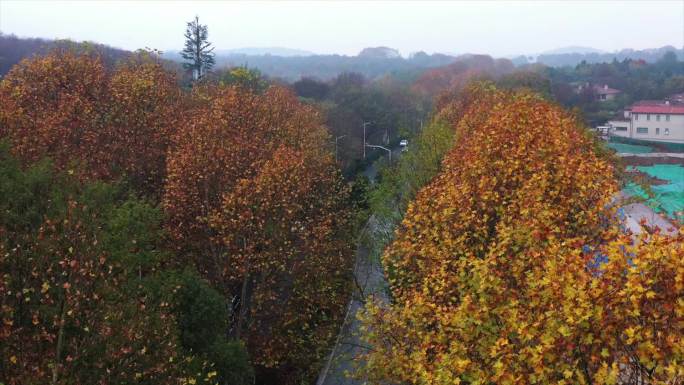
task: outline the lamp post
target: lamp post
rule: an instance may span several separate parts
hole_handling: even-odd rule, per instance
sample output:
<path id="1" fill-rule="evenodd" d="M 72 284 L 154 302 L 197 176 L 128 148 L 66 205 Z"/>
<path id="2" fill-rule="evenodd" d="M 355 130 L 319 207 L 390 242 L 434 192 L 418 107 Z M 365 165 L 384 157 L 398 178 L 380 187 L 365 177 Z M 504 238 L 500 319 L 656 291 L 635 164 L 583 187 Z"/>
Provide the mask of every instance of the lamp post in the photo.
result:
<path id="1" fill-rule="evenodd" d="M 335 139 L 335 156 L 336 164 L 338 161 L 338 140 L 343 138 L 347 136 L 346 133 L 345 135 L 339 136 L 338 135 Z"/>
<path id="2" fill-rule="evenodd" d="M 362 124 L 363 128 L 363 159 L 367 158 L 366 157 L 366 125 L 373 123 L 371 121 L 365 122 L 365 120 Z"/>

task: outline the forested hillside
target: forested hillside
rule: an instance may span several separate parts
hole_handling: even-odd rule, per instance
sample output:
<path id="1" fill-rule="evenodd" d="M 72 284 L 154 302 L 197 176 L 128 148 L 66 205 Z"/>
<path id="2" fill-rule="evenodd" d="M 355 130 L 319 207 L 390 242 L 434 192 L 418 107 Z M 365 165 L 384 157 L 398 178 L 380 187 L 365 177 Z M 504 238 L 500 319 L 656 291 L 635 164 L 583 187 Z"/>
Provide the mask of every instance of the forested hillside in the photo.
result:
<path id="1" fill-rule="evenodd" d="M 55 48 L 65 48 L 69 47 L 84 50 L 97 51 L 106 63 L 113 64 L 117 61 L 131 54 L 127 51 L 111 47 L 101 44 L 85 42 L 81 43 L 77 43 L 65 40 L 52 40 L 37 38 L 20 38 L 14 35 L 8 35 L 0 32 L 0 77 L 4 75 L 16 64 L 25 58 L 29 58 L 35 55 L 42 55 L 46 54 Z"/>

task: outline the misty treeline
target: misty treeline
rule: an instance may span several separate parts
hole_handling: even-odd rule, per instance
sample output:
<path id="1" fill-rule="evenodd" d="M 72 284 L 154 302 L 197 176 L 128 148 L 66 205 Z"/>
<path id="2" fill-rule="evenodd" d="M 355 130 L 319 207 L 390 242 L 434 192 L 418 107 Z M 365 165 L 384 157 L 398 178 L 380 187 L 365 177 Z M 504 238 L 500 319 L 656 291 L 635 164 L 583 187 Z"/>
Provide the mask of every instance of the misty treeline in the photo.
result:
<path id="1" fill-rule="evenodd" d="M 553 67 L 562 67 L 575 66 L 583 62 L 592 64 L 607 63 L 614 61 L 622 61 L 627 59 L 636 60 L 642 60 L 646 62 L 653 63 L 659 60 L 668 52 L 674 52 L 680 60 L 684 60 L 684 50 L 676 48 L 672 46 L 662 46 L 664 47 L 639 50 L 631 49 L 623 49 L 619 51 L 611 53 L 607 52 L 564 53 L 551 53 L 541 54 L 535 57 L 518 56 L 511 60 L 517 65 L 529 64 L 534 62 Z"/>
<path id="2" fill-rule="evenodd" d="M 302 103 L 287 87 L 247 81 L 250 71 L 235 71 L 188 86 L 153 52 L 138 51 L 113 65 L 98 52 L 59 48 L 16 64 L 0 82 L 0 350 L 0 381 L 6 384 L 198 384 L 307 383 L 313 380 L 335 337 L 351 293 L 356 227 L 363 218 L 354 188 L 343 177 L 335 161 L 323 116 L 315 107 Z"/>
<path id="3" fill-rule="evenodd" d="M 410 58 L 394 57 L 327 55 L 299 56 L 286 57 L 267 55 L 252 56 L 242 55 L 219 56 L 216 58 L 217 66 L 248 66 L 256 68 L 272 77 L 280 78 L 289 81 L 294 81 L 303 75 L 311 76 L 328 81 L 345 72 L 354 72 L 362 74 L 369 78 L 376 78 L 388 74 L 408 79 L 416 76 L 426 69 L 442 66 L 452 62 L 457 58 L 453 56 L 442 54 L 427 54 L 423 52 L 412 54 Z M 166 55 L 170 59 L 174 59 L 174 55 Z"/>

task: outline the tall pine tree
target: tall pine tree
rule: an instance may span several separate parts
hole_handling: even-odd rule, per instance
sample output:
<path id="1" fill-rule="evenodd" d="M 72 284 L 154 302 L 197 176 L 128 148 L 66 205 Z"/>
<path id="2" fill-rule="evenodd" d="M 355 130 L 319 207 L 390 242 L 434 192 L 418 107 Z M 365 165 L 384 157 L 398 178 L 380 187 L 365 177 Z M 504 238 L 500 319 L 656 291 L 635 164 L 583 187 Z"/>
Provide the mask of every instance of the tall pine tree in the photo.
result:
<path id="1" fill-rule="evenodd" d="M 208 26 L 200 24 L 197 15 L 194 20 L 187 23 L 185 35 L 185 46 L 180 55 L 188 62 L 183 63 L 184 68 L 192 71 L 194 80 L 199 80 L 212 68 L 215 63 L 213 51 L 214 49 L 208 41 Z"/>

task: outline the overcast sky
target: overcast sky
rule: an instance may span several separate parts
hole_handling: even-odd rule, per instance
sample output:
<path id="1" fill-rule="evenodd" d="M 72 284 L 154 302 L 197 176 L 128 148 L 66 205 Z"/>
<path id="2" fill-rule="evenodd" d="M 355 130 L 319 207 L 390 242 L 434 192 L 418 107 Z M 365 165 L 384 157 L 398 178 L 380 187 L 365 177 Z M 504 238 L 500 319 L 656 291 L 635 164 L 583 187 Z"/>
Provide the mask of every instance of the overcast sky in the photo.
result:
<path id="1" fill-rule="evenodd" d="M 274 46 L 302 49 L 319 53 L 357 54 L 362 48 L 372 46 L 389 46 L 397 49 L 404 55 L 417 51 L 453 53 L 486 53 L 498 56 L 535 53 L 566 46 L 587 46 L 610 51 L 625 48 L 643 49 L 671 45 L 681 48 L 684 44 L 684 0 L 664 1 L 578 1 L 518 2 L 508 1 L 466 2 L 322 1 L 318 2 L 216 1 L 54 1 L 0 0 L 0 32 L 26 37 L 65 38 L 94 41 L 126 49 L 134 49 L 147 47 L 165 50 L 182 48 L 185 23 L 198 14 L 201 23 L 209 25 L 210 39 L 219 49 Z"/>

